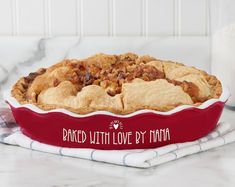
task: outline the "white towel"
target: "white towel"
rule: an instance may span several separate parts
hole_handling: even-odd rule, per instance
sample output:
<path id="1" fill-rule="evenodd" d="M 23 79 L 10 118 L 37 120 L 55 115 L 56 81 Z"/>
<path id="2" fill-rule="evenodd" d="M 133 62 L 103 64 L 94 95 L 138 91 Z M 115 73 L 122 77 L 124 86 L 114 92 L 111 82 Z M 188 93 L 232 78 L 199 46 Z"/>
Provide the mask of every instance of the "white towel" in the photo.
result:
<path id="1" fill-rule="evenodd" d="M 4 116 L 0 109 L 0 142 L 7 144 L 20 146 L 26 148 L 38 151 L 56 154 L 63 156 L 66 156 L 79 158 L 102 162 L 120 165 L 127 166 L 142 168 L 147 168 L 155 166 L 174 160 L 190 155 L 204 151 L 227 144 L 235 141 L 235 129 L 231 129 L 230 123 L 223 122 L 219 123 L 214 131 L 202 138 L 192 142 L 189 142 L 173 144 L 153 149 L 146 149 L 124 150 L 99 150 L 95 149 L 75 148 L 66 148 L 48 145 L 33 140 L 22 134 L 18 126 L 14 125 L 14 123 L 11 118 L 6 117 L 9 114 L 5 111 L 5 117 Z M 6 120 L 6 118 L 11 119 L 11 120 Z"/>

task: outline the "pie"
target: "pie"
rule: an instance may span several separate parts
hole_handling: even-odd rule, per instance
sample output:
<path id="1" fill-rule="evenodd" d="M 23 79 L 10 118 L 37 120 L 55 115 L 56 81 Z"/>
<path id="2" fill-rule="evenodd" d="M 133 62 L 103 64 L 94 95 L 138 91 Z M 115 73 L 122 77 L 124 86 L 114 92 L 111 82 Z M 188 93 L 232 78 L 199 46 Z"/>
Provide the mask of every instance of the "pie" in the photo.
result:
<path id="1" fill-rule="evenodd" d="M 33 104 L 44 110 L 49 110 L 59 108 L 63 108 L 79 114 L 85 114 L 96 111 L 108 111 L 117 114 L 128 114 L 141 109 L 149 109 L 159 111 L 168 111 L 180 105 L 192 105 L 197 106 L 206 101 L 213 98 L 219 98 L 222 91 L 222 87 L 220 81 L 214 76 L 209 74 L 204 71 L 175 62 L 156 59 L 147 55 L 141 56 L 131 53 L 116 55 L 99 54 L 83 59 L 79 59 L 64 60 L 46 69 L 40 69 L 37 71 L 19 79 L 13 87 L 11 93 L 20 104 Z"/>

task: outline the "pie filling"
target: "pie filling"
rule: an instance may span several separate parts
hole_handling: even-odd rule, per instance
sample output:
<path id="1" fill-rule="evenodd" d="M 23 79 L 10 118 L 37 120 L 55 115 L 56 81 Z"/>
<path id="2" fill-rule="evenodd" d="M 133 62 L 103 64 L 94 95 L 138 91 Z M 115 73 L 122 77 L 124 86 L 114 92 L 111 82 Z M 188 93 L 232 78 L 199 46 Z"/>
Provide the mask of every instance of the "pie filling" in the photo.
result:
<path id="1" fill-rule="evenodd" d="M 198 105 L 207 100 L 213 98 L 217 98 L 221 95 L 222 89 L 220 81 L 214 76 L 193 67 L 189 67 L 179 63 L 168 61 L 159 60 L 149 56 L 141 56 L 131 53 L 116 55 L 97 54 L 86 59 L 78 60 L 74 59 L 70 60 L 65 60 L 46 69 L 39 69 L 37 72 L 31 73 L 27 76 L 20 79 L 12 88 L 12 96 L 16 98 L 21 104 L 30 103 L 36 105 L 44 110 L 48 110 L 58 108 L 64 108 L 76 113 L 83 114 L 95 111 L 102 110 L 109 111 L 118 114 L 127 114 L 142 109 L 149 109 L 161 111 L 168 111 L 180 105 Z"/>

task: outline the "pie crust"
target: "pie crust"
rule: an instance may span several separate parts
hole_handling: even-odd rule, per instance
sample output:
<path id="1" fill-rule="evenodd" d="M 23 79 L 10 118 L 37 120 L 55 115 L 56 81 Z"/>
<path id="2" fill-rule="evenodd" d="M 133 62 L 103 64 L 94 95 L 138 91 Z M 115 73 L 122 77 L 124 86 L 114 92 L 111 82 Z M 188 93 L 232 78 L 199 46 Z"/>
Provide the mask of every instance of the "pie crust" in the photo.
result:
<path id="1" fill-rule="evenodd" d="M 219 98 L 222 92 L 222 87 L 220 82 L 216 77 L 194 67 L 189 67 L 177 62 L 165 61 L 148 56 L 141 56 L 131 53 L 116 55 L 98 54 L 82 60 L 73 59 L 69 60 L 64 60 L 46 69 L 40 69 L 37 71 L 19 79 L 13 87 L 11 92 L 18 102 L 22 104 L 33 104 L 44 110 L 49 110 L 59 108 L 63 108 L 79 114 L 85 114 L 96 111 L 108 111 L 117 114 L 127 114 L 142 109 L 150 109 L 160 111 L 168 111 L 180 105 L 193 105 L 197 106 L 206 101 L 213 98 Z"/>

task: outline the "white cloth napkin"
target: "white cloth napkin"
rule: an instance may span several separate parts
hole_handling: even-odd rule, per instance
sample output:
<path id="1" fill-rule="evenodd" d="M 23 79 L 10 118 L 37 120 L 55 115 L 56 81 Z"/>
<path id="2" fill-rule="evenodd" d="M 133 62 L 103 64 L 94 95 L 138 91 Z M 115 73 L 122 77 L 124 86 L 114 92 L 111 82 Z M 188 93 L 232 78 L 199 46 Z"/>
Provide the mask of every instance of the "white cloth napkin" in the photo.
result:
<path id="1" fill-rule="evenodd" d="M 108 163 L 120 165 L 127 166 L 142 168 L 147 168 L 158 165 L 190 155 L 201 152 L 230 143 L 235 141 L 235 129 L 231 129 L 230 123 L 223 122 L 219 123 L 214 131 L 202 138 L 192 142 L 181 143 L 173 144 L 153 149 L 146 149 L 124 150 L 102 150 L 79 148 L 66 148 L 48 145 L 33 140 L 22 134 L 17 125 L 14 125 L 14 119 L 6 111 L 4 116 L 0 109 L 0 142 L 2 143 L 19 146 L 33 150 L 66 156 L 79 158 Z"/>

